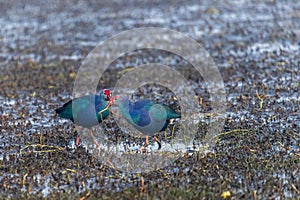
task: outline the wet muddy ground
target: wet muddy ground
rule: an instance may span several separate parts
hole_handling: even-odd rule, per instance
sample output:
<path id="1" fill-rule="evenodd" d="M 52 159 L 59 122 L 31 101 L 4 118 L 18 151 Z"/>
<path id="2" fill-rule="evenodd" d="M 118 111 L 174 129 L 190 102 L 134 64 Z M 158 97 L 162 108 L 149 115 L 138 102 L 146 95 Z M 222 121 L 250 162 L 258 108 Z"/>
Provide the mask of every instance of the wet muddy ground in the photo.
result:
<path id="1" fill-rule="evenodd" d="M 274 1 L 258 2 L 240 1 L 214 1 L 192 2 L 178 1 L 166 2 L 154 1 L 146 3 L 111 1 L 99 3 L 95 1 L 84 2 L 54 1 L 43 3 L 36 1 L 23 2 L 15 1 L 0 1 L 0 71 L 0 124 L 1 128 L 0 143 L 0 198 L 43 198 L 82 199 L 94 198 L 155 199 L 299 199 L 300 193 L 300 69 L 300 3 L 296 1 L 280 2 Z M 70 121 L 58 119 L 53 110 L 71 98 L 74 81 L 82 60 L 98 43 L 124 30 L 141 27 L 154 27 L 172 28 L 184 33 L 202 44 L 218 66 L 225 85 L 227 95 L 226 112 L 226 121 L 223 129 L 215 139 L 216 144 L 205 154 L 192 151 L 182 156 L 169 166 L 146 173 L 126 173 L 105 165 L 102 158 L 93 153 L 93 149 L 85 147 L 84 142 L 76 149 L 73 144 L 78 132 Z M 210 105 L 209 98 L 202 79 L 195 74 L 189 63 L 178 56 L 158 50 L 142 50 L 124 56 L 113 63 L 99 82 L 99 88 L 113 87 L 117 80 L 128 68 L 151 62 L 163 63 L 175 68 L 189 81 L 198 96 L 202 112 L 206 112 Z M 175 109 L 180 110 L 171 92 L 155 85 L 148 85 L 138 89 L 135 94 L 135 98 L 151 97 L 170 105 Z M 124 135 L 115 124 L 113 117 L 109 117 L 101 126 L 112 141 L 117 140 L 131 141 L 133 145 L 140 146 L 144 141 Z M 206 119 L 199 126 L 199 133 L 205 133 Z"/>

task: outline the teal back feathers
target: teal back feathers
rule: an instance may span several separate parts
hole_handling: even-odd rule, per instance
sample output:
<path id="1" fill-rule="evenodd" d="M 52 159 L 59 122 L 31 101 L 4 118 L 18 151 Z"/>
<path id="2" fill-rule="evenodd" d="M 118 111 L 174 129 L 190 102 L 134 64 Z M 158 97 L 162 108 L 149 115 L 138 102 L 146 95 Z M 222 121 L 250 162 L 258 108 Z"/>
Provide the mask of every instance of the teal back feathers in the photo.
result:
<path id="1" fill-rule="evenodd" d="M 70 101 L 66 103 L 61 107 L 55 110 L 58 115 L 62 118 L 70 119 L 70 120 L 76 124 L 84 127 L 89 128 L 98 124 L 104 119 L 108 117 L 109 113 L 109 109 L 106 109 L 108 102 L 107 96 L 103 94 L 103 90 L 102 92 L 101 90 L 100 95 L 88 95 L 77 98 Z M 100 111 L 104 111 L 102 112 L 99 114 Z"/>

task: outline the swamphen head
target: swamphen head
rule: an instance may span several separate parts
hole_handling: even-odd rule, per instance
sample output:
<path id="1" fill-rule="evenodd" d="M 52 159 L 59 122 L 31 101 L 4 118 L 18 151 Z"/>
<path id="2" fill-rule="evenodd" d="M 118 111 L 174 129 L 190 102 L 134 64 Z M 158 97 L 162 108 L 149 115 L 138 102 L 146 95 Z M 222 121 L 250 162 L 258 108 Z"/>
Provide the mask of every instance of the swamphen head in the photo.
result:
<path id="1" fill-rule="evenodd" d="M 86 95 L 78 98 L 73 99 L 66 103 L 62 107 L 55 109 L 56 113 L 62 118 L 69 119 L 76 124 L 83 127 L 87 128 L 91 128 L 91 127 L 99 124 L 103 120 L 108 117 L 110 112 L 108 108 L 112 103 L 114 99 L 111 96 L 111 91 L 107 89 L 99 91 L 99 94 Z"/>

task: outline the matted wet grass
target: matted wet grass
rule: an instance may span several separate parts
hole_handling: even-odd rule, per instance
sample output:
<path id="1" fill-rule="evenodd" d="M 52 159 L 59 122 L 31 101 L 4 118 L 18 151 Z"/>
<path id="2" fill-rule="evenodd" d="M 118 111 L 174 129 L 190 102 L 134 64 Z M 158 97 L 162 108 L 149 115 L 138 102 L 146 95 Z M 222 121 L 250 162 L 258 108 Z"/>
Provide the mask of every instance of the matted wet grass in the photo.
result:
<path id="1" fill-rule="evenodd" d="M 241 94 L 229 100 L 228 114 L 224 129 L 215 139 L 217 145 L 206 154 L 191 153 L 181 157 L 170 166 L 145 173 L 133 174 L 119 171 L 104 165 L 101 159 L 91 149 L 87 150 L 82 146 L 74 149 L 74 143 L 77 133 L 71 122 L 66 121 L 62 123 L 54 113 L 54 109 L 69 98 L 61 95 L 71 84 L 74 79 L 73 72 L 68 66 L 61 66 L 59 71 L 55 65 L 43 66 L 38 65 L 29 71 L 22 71 L 22 67 L 30 68 L 32 61 L 7 69 L 6 74 L 13 72 L 14 76 L 5 75 L 9 81 L 3 82 L 2 86 L 6 92 L 1 94 L 5 107 L 1 108 L 3 113 L 1 117 L 2 134 L 1 145 L 2 157 L 0 165 L 1 173 L 2 197 L 37 198 L 59 198 L 66 199 L 83 198 L 118 198 L 129 199 L 136 198 L 145 199 L 158 197 L 162 199 L 179 198 L 177 199 L 222 198 L 274 198 L 281 197 L 294 199 L 299 193 L 299 144 L 298 121 L 280 124 L 276 122 L 283 119 L 290 120 L 288 116 L 284 118 L 277 115 L 280 114 L 263 111 L 278 105 L 269 103 L 273 97 L 269 95 L 261 105 L 261 100 L 255 91 L 248 99 Z M 252 110 L 248 108 L 247 113 L 240 113 L 245 106 L 249 106 L 248 101 L 255 101 Z M 296 108 L 291 106 L 291 117 Z M 13 96 L 20 90 L 24 91 L 17 96 Z M 55 83 L 53 87 L 49 87 L 49 82 Z M 35 87 L 39 87 L 40 92 L 36 92 Z M 38 80 L 30 82 L 24 81 L 34 79 Z M 281 129 L 282 124 L 287 126 Z M 281 111 L 287 113 L 287 109 Z M 40 74 L 37 79 L 36 73 Z"/>

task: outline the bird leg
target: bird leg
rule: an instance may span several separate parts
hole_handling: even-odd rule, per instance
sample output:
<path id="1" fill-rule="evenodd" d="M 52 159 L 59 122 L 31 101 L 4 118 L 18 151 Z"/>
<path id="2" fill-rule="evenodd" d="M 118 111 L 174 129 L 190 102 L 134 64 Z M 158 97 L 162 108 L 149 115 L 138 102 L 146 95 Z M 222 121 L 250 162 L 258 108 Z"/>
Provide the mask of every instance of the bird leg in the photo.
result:
<path id="1" fill-rule="evenodd" d="M 141 152 L 144 152 L 146 147 L 148 146 L 149 138 L 149 137 L 147 134 L 146 137 L 145 145 L 140 148 Z M 156 135 L 154 135 L 154 139 L 157 143 L 159 147 L 158 146 L 158 150 L 160 150 L 162 146 L 161 147 L 161 142 L 160 141 Z"/>
<path id="2" fill-rule="evenodd" d="M 146 135 L 146 140 L 144 146 L 143 146 L 140 148 L 141 152 L 145 152 L 145 150 L 148 145 L 149 137 L 150 136 Z"/>
<path id="3" fill-rule="evenodd" d="M 80 136 L 77 136 L 75 144 L 76 146 L 76 148 L 78 148 L 80 140 Z"/>
<path id="4" fill-rule="evenodd" d="M 159 151 L 161 148 L 161 142 L 160 141 L 156 135 L 154 135 L 154 139 L 157 143 L 159 147 L 158 148 Z"/>
<path id="5" fill-rule="evenodd" d="M 78 148 L 80 140 L 80 135 L 78 135 L 75 142 L 76 148 Z M 81 127 L 81 131 L 83 131 L 83 129 L 85 128 Z"/>
<path id="6" fill-rule="evenodd" d="M 99 146 L 99 144 L 96 140 L 93 134 L 92 129 L 88 130 L 90 131 L 90 134 L 93 139 L 95 146 L 96 144 L 96 150 Z"/>
<path id="7" fill-rule="evenodd" d="M 91 136 L 93 139 L 94 143 L 96 146 L 97 149 L 99 146 L 99 144 L 96 140 L 93 134 L 92 129 L 89 129 L 89 132 Z M 78 148 L 80 140 L 80 136 L 78 135 L 75 142 L 76 148 Z M 83 130 L 85 128 L 82 128 L 82 132 Z"/>

